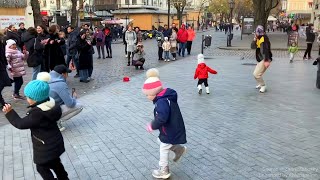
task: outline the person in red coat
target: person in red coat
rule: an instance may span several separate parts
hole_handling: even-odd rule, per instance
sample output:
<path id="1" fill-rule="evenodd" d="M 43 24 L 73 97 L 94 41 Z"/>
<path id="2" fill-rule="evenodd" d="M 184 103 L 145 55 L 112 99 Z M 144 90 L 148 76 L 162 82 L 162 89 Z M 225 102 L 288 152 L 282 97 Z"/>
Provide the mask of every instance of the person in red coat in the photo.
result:
<path id="1" fill-rule="evenodd" d="M 186 29 L 184 24 L 182 24 L 180 29 L 179 30 L 177 34 L 177 38 L 179 42 L 179 49 L 178 53 L 180 57 L 181 55 L 181 51 L 182 53 L 183 58 L 185 54 L 185 52 L 186 44 L 188 40 L 188 33 Z"/>
<path id="2" fill-rule="evenodd" d="M 203 54 L 199 54 L 197 58 L 198 60 L 198 65 L 195 72 L 194 79 L 198 79 L 198 93 L 201 94 L 202 94 L 202 86 L 203 82 L 206 88 L 206 93 L 209 94 L 210 94 L 208 83 L 208 74 L 209 72 L 213 74 L 217 74 L 217 71 L 216 71 L 212 69 L 208 66 L 205 63 Z"/>

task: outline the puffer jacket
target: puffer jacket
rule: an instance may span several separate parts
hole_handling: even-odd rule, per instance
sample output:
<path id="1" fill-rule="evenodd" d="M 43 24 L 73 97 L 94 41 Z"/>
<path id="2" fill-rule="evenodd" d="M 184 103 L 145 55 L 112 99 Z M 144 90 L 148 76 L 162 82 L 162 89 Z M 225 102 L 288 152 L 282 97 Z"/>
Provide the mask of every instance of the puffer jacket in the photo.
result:
<path id="1" fill-rule="evenodd" d="M 217 74 L 217 71 L 216 71 L 212 69 L 204 63 L 200 63 L 200 65 L 199 63 L 195 72 L 194 79 L 207 79 L 208 77 L 208 73 Z"/>
<path id="2" fill-rule="evenodd" d="M 171 47 L 171 45 L 169 41 L 165 41 L 162 45 L 163 50 L 165 51 L 169 51 Z"/>
<path id="3" fill-rule="evenodd" d="M 44 164 L 59 157 L 65 150 L 63 137 L 57 125 L 57 122 L 60 118 L 62 114 L 60 106 L 55 104 L 55 101 L 51 98 L 39 103 L 32 106 L 25 117 L 21 118 L 13 109 L 5 115 L 6 117 L 13 126 L 19 129 L 30 129 L 31 133 L 31 137 L 33 146 L 33 158 L 35 164 Z"/>
<path id="4" fill-rule="evenodd" d="M 26 57 L 29 56 L 22 53 L 18 50 L 16 48 L 16 50 L 8 48 L 6 48 L 6 57 L 8 64 L 8 68 L 11 76 L 14 77 L 20 77 L 24 75 L 26 75 L 26 73 L 24 65 L 24 60 L 28 58 Z"/>

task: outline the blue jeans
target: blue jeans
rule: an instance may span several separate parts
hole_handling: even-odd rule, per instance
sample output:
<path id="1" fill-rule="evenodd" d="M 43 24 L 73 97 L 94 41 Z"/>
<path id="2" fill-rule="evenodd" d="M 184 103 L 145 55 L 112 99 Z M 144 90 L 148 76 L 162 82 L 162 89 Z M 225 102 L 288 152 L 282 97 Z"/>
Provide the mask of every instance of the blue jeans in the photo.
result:
<path id="1" fill-rule="evenodd" d="M 77 75 L 79 73 L 79 69 L 78 71 L 79 65 L 79 60 L 76 55 L 67 55 L 67 61 L 66 59 L 67 63 L 66 61 L 67 67 L 69 67 L 69 65 L 72 59 L 73 59 L 74 64 L 77 70 Z"/>
<path id="2" fill-rule="evenodd" d="M 32 80 L 36 80 L 37 78 L 38 73 L 41 71 L 41 65 L 37 65 L 39 66 L 33 67 L 32 78 Z"/>
<path id="3" fill-rule="evenodd" d="M 80 80 L 85 81 L 88 79 L 89 75 L 88 69 L 82 69 L 84 70 L 79 70 L 79 72 Z"/>
<path id="4" fill-rule="evenodd" d="M 182 55 L 184 58 L 185 54 L 186 43 L 181 43 L 180 41 L 179 49 L 179 53 L 177 54 L 181 55 L 181 51 L 182 51 Z"/>
<path id="5" fill-rule="evenodd" d="M 169 51 L 164 51 L 164 55 L 166 60 L 170 59 L 169 55 Z"/>

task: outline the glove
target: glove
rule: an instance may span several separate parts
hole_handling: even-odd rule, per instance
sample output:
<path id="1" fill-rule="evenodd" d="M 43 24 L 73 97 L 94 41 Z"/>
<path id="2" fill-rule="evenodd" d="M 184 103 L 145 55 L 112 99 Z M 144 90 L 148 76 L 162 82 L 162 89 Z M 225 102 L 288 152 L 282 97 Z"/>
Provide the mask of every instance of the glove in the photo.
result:
<path id="1" fill-rule="evenodd" d="M 147 130 L 148 132 L 152 132 L 153 130 L 151 125 L 150 122 L 147 126 Z"/>

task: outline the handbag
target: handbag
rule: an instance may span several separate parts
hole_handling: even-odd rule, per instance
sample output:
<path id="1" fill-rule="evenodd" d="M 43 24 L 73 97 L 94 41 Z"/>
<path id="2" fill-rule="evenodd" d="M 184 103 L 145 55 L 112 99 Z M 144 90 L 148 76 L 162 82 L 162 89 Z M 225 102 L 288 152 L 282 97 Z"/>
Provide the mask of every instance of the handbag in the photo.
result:
<path id="1" fill-rule="evenodd" d="M 36 67 L 40 65 L 42 60 L 42 54 L 38 53 L 35 48 L 36 44 L 36 39 L 35 37 L 34 48 L 34 49 L 31 55 L 30 54 L 27 60 L 28 67 Z"/>
<path id="2" fill-rule="evenodd" d="M 251 44 L 251 49 L 256 49 L 257 47 L 256 41 L 252 41 Z"/>

